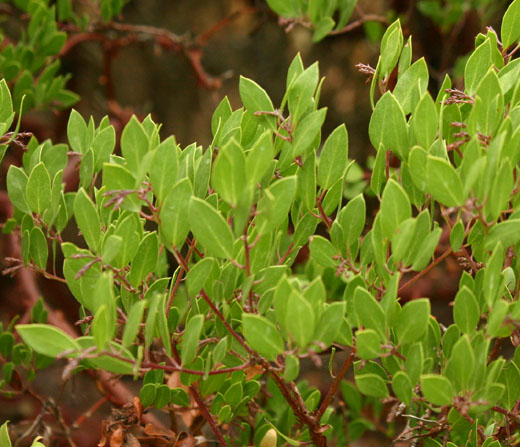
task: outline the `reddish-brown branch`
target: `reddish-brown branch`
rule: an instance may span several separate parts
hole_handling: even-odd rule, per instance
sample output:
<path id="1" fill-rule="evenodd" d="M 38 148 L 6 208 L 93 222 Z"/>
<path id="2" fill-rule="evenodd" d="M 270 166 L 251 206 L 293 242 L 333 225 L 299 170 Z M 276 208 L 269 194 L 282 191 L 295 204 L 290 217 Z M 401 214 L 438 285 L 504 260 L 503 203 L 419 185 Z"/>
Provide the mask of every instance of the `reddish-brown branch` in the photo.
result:
<path id="1" fill-rule="evenodd" d="M 341 370 L 337 375 L 333 383 L 329 389 L 322 403 L 316 413 L 318 421 L 320 420 L 331 401 L 334 397 L 344 376 L 348 370 L 353 360 L 355 354 L 355 350 L 352 350 L 343 364 Z"/>

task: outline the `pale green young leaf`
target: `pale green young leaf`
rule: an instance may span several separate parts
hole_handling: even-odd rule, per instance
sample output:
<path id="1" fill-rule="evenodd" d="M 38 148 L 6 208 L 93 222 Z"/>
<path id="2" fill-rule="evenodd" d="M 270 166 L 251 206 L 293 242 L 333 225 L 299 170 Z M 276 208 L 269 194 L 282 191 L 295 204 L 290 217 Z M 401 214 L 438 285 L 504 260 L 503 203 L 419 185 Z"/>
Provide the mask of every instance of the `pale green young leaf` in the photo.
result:
<path id="1" fill-rule="evenodd" d="M 11 441 L 8 432 L 8 422 L 10 421 L 5 421 L 0 428 L 0 445 L 4 446 L 5 447 L 12 447 Z"/>
<path id="2" fill-rule="evenodd" d="M 81 349 L 78 343 L 62 330 L 53 326 L 45 324 L 23 324 L 15 326 L 17 331 L 25 343 L 35 351 L 43 355 L 54 358 L 66 352 L 75 353 Z"/>
<path id="3" fill-rule="evenodd" d="M 395 263 L 403 260 L 409 251 L 410 245 L 418 243 L 415 239 L 415 234 L 417 222 L 416 218 L 408 218 L 399 224 L 397 230 L 391 238 L 392 246 L 392 257 Z"/>
<path id="4" fill-rule="evenodd" d="M 94 338 L 96 346 L 99 352 L 103 351 L 110 341 L 112 336 L 112 323 L 111 319 L 109 315 L 109 311 L 106 304 L 102 304 L 96 311 L 94 318 L 92 322 L 92 331 Z"/>
<path id="5" fill-rule="evenodd" d="M 515 184 L 512 166 L 508 159 L 502 160 L 502 162 L 493 180 L 492 186 L 484 206 L 484 212 L 487 221 L 493 221 L 499 218 L 502 212 L 508 208 L 508 203 Z"/>
<path id="6" fill-rule="evenodd" d="M 520 218 L 513 218 L 499 223 L 491 227 L 487 236 L 486 237 L 484 242 L 486 249 L 491 249 L 500 241 L 507 247 L 517 244 L 520 240 Z"/>
<path id="7" fill-rule="evenodd" d="M 195 358 L 198 350 L 198 346 L 204 322 L 204 315 L 199 314 L 190 318 L 186 325 L 180 345 L 181 351 L 180 355 L 181 357 L 181 362 L 183 366 L 189 365 Z"/>
<path id="8" fill-rule="evenodd" d="M 0 123 L 2 123 L 4 128 L 2 134 L 9 129 L 13 121 L 14 117 L 13 107 L 11 95 L 10 91 L 5 79 L 0 80 Z"/>
<path id="9" fill-rule="evenodd" d="M 251 348 L 270 361 L 274 361 L 278 355 L 282 353 L 284 349 L 284 343 L 275 325 L 270 321 L 260 315 L 250 314 L 243 314 L 242 319 L 243 332 L 246 341 Z"/>
<path id="10" fill-rule="evenodd" d="M 241 99 L 246 109 L 251 113 L 264 112 L 274 112 L 273 103 L 265 90 L 254 81 L 240 75 L 239 87 L 239 91 Z M 276 117 L 272 114 L 264 114 L 259 115 L 259 122 L 272 130 L 276 130 Z"/>
<path id="11" fill-rule="evenodd" d="M 212 134 L 215 137 L 219 129 L 231 115 L 233 111 L 232 110 L 229 100 L 227 96 L 225 96 L 216 108 L 212 116 L 211 124 L 211 128 Z"/>
<path id="12" fill-rule="evenodd" d="M 175 184 L 166 197 L 163 204 L 159 215 L 161 222 L 160 229 L 161 239 L 166 242 L 171 246 L 177 247 L 183 244 L 190 228 L 188 217 L 186 211 L 188 208 L 193 192 L 191 184 L 188 178 L 184 178 Z"/>
<path id="13" fill-rule="evenodd" d="M 411 217 L 411 205 L 408 197 L 402 186 L 392 179 L 390 179 L 386 185 L 383 192 L 379 215 L 382 230 L 384 235 L 388 238 L 392 237 L 401 222 Z"/>
<path id="14" fill-rule="evenodd" d="M 429 155 L 427 159 L 426 171 L 428 190 L 437 201 L 448 207 L 462 205 L 465 199 L 463 186 L 459 174 L 447 160 Z"/>
<path id="15" fill-rule="evenodd" d="M 294 17 L 298 16 L 300 12 L 298 2 L 297 0 L 267 0 L 268 6 L 279 15 L 283 17 Z"/>
<path id="16" fill-rule="evenodd" d="M 206 201 L 192 196 L 189 206 L 188 214 L 190 227 L 196 239 L 206 250 L 208 256 L 231 258 L 233 254 L 234 237 L 231 228 L 220 213 Z"/>
<path id="17" fill-rule="evenodd" d="M 332 132 L 323 145 L 319 159 L 318 176 L 318 184 L 324 189 L 328 189 L 341 178 L 347 165 L 348 157 L 348 134 L 345 125 L 340 125 Z"/>
<path id="18" fill-rule="evenodd" d="M 126 167 L 113 163 L 105 163 L 103 167 L 103 184 L 106 188 L 107 192 L 124 190 L 127 191 L 136 189 L 136 180 L 132 173 Z M 121 208 L 135 212 L 139 212 L 142 204 L 135 194 L 130 194 L 125 196 L 121 206 Z"/>
<path id="19" fill-rule="evenodd" d="M 455 392 L 451 383 L 446 377 L 438 374 L 425 374 L 421 376 L 421 389 L 425 398 L 435 405 L 450 405 L 455 394 Z"/>
<path id="20" fill-rule="evenodd" d="M 26 200 L 29 207 L 32 211 L 41 215 L 45 210 L 51 206 L 51 180 L 48 171 L 43 162 L 39 162 L 32 170 L 27 181 L 26 190 Z"/>
<path id="21" fill-rule="evenodd" d="M 505 49 L 509 48 L 520 36 L 520 0 L 514 0 L 509 6 L 503 17 L 502 21 L 501 30 L 501 37 L 504 48 Z"/>
<path id="22" fill-rule="evenodd" d="M 101 224 L 97 209 L 92 201 L 83 188 L 80 188 L 75 197 L 73 210 L 76 222 L 87 244 L 92 251 L 96 253 L 98 250 L 101 237 Z"/>

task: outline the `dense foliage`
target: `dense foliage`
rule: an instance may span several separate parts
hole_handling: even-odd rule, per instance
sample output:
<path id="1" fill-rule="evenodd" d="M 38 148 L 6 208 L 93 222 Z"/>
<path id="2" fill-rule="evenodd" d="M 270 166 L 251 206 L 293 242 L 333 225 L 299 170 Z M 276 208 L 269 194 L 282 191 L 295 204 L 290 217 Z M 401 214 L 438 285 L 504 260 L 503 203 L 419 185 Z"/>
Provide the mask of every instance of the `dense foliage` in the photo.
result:
<path id="1" fill-rule="evenodd" d="M 195 143 L 181 149 L 173 136 L 160 139 L 160 126 L 149 117 L 129 119 L 117 143 L 116 131 L 107 117 L 96 123 L 71 110 L 67 128 L 68 144 L 40 143 L 33 136 L 26 145 L 18 128 L 10 133 L 16 110 L 48 103 L 67 107 L 75 97 L 64 88 L 66 77 L 56 76 L 65 35 L 56 28 L 55 14 L 82 27 L 82 19 L 67 9 L 68 1 L 57 1 L 57 10 L 40 1 L 14 2 L 32 14 L 26 41 L 2 50 L 2 63 L 14 67 L 0 84 L 0 121 L 3 155 L 10 145 L 24 146 L 22 166 L 10 166 L 5 182 L 15 214 L 4 224 L 4 232 L 20 236 L 21 257 L 10 273 L 27 268 L 66 284 L 81 307 L 78 337 L 71 326 L 51 321 L 41 299 L 32 309 L 29 321 L 4 327 L 0 336 L 3 393 L 18 389 L 56 359 L 67 359 L 63 378 L 91 369 L 142 379 L 139 397 L 132 402 L 133 425 L 141 423 L 143 408 L 169 409 L 174 415 L 195 407 L 219 445 L 346 445 L 376 426 L 366 413 L 387 414 L 386 434 L 399 442 L 430 446 L 495 447 L 518 444 L 520 420 L 520 256 L 520 59 L 514 57 L 520 36 L 520 0 L 513 1 L 505 13 L 499 35 L 492 29 L 478 35 L 464 68 L 464 90 L 456 89 L 447 75 L 436 95 L 429 92 L 429 70 L 424 58 L 412 61 L 412 36 L 405 40 L 399 19 L 390 24 L 381 39 L 381 55 L 376 67 L 361 66 L 371 79 L 372 116 L 367 130 L 376 154 L 367 185 L 353 194 L 351 171 L 360 167 L 350 158 L 347 126 L 341 124 L 322 142 L 321 132 L 327 109 L 318 105 L 322 83 L 317 62 L 306 67 L 297 54 L 287 71 L 285 96 L 276 108 L 266 91 L 253 80 L 241 76 L 238 89 L 244 106 L 234 110 L 224 97 L 210 122 L 214 141 L 205 149 Z M 432 317 L 429 298 L 401 301 L 402 292 L 452 254 L 465 269 L 453 302 L 453 324 L 446 327 Z M 335 8 L 308 1 L 316 40 L 333 31 Z M 106 424 L 99 445 L 115 446 L 134 438 L 128 421 Z M 330 371 L 325 395 L 299 377 L 304 360 Z M 78 161 L 79 185 L 76 191 L 64 191 L 63 175 L 70 157 Z M 347 24 L 356 2 L 338 1 L 340 29 Z M 120 12 L 121 1 L 102 2 L 103 21 Z M 269 2 L 279 15 L 291 15 L 293 2 Z M 0 431 L 0 445 L 10 445 L 6 423 Z M 180 444 L 173 431 L 164 429 L 162 436 Z M 450 242 L 441 250 L 443 232 Z"/>

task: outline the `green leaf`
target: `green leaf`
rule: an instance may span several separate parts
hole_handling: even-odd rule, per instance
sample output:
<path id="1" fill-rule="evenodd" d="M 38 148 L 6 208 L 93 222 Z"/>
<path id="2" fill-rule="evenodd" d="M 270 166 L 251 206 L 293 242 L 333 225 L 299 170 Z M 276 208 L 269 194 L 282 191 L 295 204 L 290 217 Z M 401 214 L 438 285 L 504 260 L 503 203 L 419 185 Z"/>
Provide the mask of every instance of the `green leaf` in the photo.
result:
<path id="1" fill-rule="evenodd" d="M 178 168 L 178 152 L 174 138 L 170 137 L 161 143 L 156 149 L 149 171 L 150 180 L 154 193 L 158 199 L 159 203 L 163 203 L 168 194 L 175 184 L 177 178 Z"/>
<path id="2" fill-rule="evenodd" d="M 28 177 L 22 169 L 16 166 L 12 165 L 9 168 L 6 179 L 9 198 L 13 205 L 22 212 L 27 214 L 31 212 L 26 199 L 26 193 Z"/>
<path id="3" fill-rule="evenodd" d="M 35 351 L 43 355 L 54 358 L 66 352 L 71 351 L 76 353 L 82 349 L 79 344 L 62 330 L 50 325 L 42 324 L 25 324 L 16 326 L 17 331 L 25 343 Z"/>
<path id="4" fill-rule="evenodd" d="M 318 184 L 324 189 L 328 189 L 341 178 L 347 165 L 348 157 L 348 135 L 346 127 L 343 123 L 333 131 L 324 143 L 319 159 L 318 178 Z"/>
<path id="5" fill-rule="evenodd" d="M 354 306 L 356 314 L 362 325 L 366 328 L 375 330 L 380 336 L 382 340 L 386 339 L 386 320 L 384 312 L 380 304 L 365 288 L 359 286 L 355 289 L 354 296 Z"/>
<path id="6" fill-rule="evenodd" d="M 383 379 L 379 375 L 371 373 L 356 375 L 355 380 L 357 386 L 360 392 L 368 396 L 377 398 L 381 398 L 388 397 L 389 395 L 388 389 Z"/>
<path id="7" fill-rule="evenodd" d="M 92 251 L 96 253 L 99 249 L 99 245 L 102 233 L 101 230 L 101 224 L 97 210 L 94 204 L 83 188 L 81 188 L 76 194 L 74 202 L 74 215 L 78 226 L 87 244 Z"/>
<path id="8" fill-rule="evenodd" d="M 399 400 L 403 402 L 407 405 L 410 405 L 412 400 L 413 390 L 412 383 L 408 375 L 403 371 L 397 371 L 392 378 L 392 388 L 396 396 Z"/>
<path id="9" fill-rule="evenodd" d="M 501 295 L 504 283 L 504 279 L 502 275 L 503 264 L 505 256 L 505 249 L 499 241 L 494 248 L 493 252 L 487 263 L 484 273 L 482 285 L 482 292 L 486 302 L 489 307 L 493 307 L 493 304 L 497 298 Z"/>
<path id="10" fill-rule="evenodd" d="M 97 308 L 94 317 L 92 324 L 92 331 L 97 348 L 99 352 L 103 351 L 110 341 L 112 337 L 112 323 L 111 319 L 109 315 L 109 311 L 106 304 L 102 304 L 101 306 Z"/>
<path id="11" fill-rule="evenodd" d="M 287 92 L 289 110 L 293 123 L 298 123 L 300 119 L 312 106 L 312 99 L 318 83 L 319 74 L 318 63 L 316 62 L 296 77 L 290 85 Z"/>
<path id="12" fill-rule="evenodd" d="M 446 375 L 451 378 L 456 385 L 458 390 L 469 390 L 469 385 L 475 364 L 475 355 L 468 335 L 463 335 L 454 345 L 446 367 Z"/>
<path id="13" fill-rule="evenodd" d="M 293 140 L 293 148 L 292 157 L 295 158 L 301 155 L 305 156 L 309 152 L 312 150 L 316 150 L 319 143 L 319 137 L 321 134 L 321 128 L 324 122 L 327 110 L 327 108 L 322 108 L 312 112 L 307 115 L 299 122 L 294 131 Z"/>
<path id="14" fill-rule="evenodd" d="M 121 151 L 123 156 L 126 160 L 130 171 L 136 174 L 139 170 L 140 164 L 144 157 L 148 152 L 150 148 L 150 140 L 142 124 L 138 120 L 135 115 L 132 115 L 131 119 L 126 125 L 121 135 Z"/>
<path id="15" fill-rule="evenodd" d="M 136 180 L 130 171 L 124 167 L 116 164 L 105 163 L 103 167 L 103 184 L 106 188 L 107 192 L 123 190 L 135 190 L 135 184 Z M 135 194 L 130 194 L 125 197 L 121 207 L 134 212 L 139 212 L 141 207 L 140 201 Z"/>
<path id="16" fill-rule="evenodd" d="M 421 376 L 421 390 L 426 399 L 435 405 L 450 405 L 455 394 L 455 392 L 451 383 L 446 377 L 436 374 L 426 374 Z"/>
<path id="17" fill-rule="evenodd" d="M 324 267 L 333 268 L 337 266 L 338 262 L 334 258 L 337 254 L 336 250 L 329 240 L 323 237 L 318 235 L 311 236 L 309 247 L 311 254 L 311 258 L 315 260 L 319 264 Z"/>
<path id="18" fill-rule="evenodd" d="M 161 222 L 160 228 L 161 232 L 161 238 L 169 244 L 175 247 L 179 247 L 183 244 L 190 230 L 190 226 L 186 211 L 190 203 L 190 200 L 193 195 L 193 190 L 190 182 L 188 178 L 184 178 L 175 184 L 166 197 L 163 204 L 159 215 Z"/>
<path id="19" fill-rule="evenodd" d="M 385 237 L 391 238 L 401 222 L 411 217 L 411 205 L 408 197 L 402 186 L 392 179 L 390 179 L 386 185 L 383 192 L 379 214 L 380 218 L 381 228 Z"/>
<path id="20" fill-rule="evenodd" d="M 301 211 L 307 212 L 315 208 L 316 202 L 316 158 L 314 153 L 311 153 L 306 159 L 298 173 L 297 182 L 298 195 L 301 201 L 302 207 Z"/>
<path id="21" fill-rule="evenodd" d="M 199 293 L 206 283 L 215 275 L 211 274 L 214 270 L 218 270 L 218 265 L 215 258 L 205 257 L 191 267 L 186 277 L 186 283 L 188 295 L 193 298 Z"/>
<path id="22" fill-rule="evenodd" d="M 486 237 L 484 242 L 486 249 L 490 249 L 496 246 L 497 242 L 500 240 L 505 247 L 509 247 L 517 244 L 520 240 L 520 218 L 513 218 L 515 219 L 510 219 L 492 226 L 489 231 L 488 235 Z"/>
<path id="23" fill-rule="evenodd" d="M 67 128 L 67 134 L 68 140 L 70 145 L 73 150 L 79 153 L 85 153 L 88 148 L 89 148 L 91 140 L 91 136 L 86 123 L 83 118 L 76 110 L 72 109 L 69 118 Z"/>
<path id="24" fill-rule="evenodd" d="M 8 432 L 8 422 L 10 421 L 5 421 L 0 428 L 0 445 L 4 446 L 5 447 L 12 447 L 11 441 Z"/>
<path id="25" fill-rule="evenodd" d="M 403 45 L 403 34 L 401 28 L 400 21 L 396 20 L 386 30 L 381 41 L 381 73 L 384 78 L 389 75 L 396 65 Z"/>
<path id="26" fill-rule="evenodd" d="M 39 162 L 32 170 L 27 181 L 26 192 L 26 200 L 29 207 L 32 211 L 41 215 L 45 210 L 51 206 L 51 180 L 48 171 L 43 162 Z"/>
<path id="27" fill-rule="evenodd" d="M 427 159 L 426 173 L 427 177 L 428 190 L 437 201 L 448 207 L 456 206 L 460 206 L 464 203 L 465 197 L 462 182 L 457 172 L 449 162 L 442 158 L 431 156 L 429 155 Z"/>
<path id="28" fill-rule="evenodd" d="M 366 360 L 378 358 L 381 354 L 380 341 L 380 336 L 375 330 L 369 329 L 359 330 L 356 333 L 356 352 L 359 358 L 363 360 Z"/>
<path id="29" fill-rule="evenodd" d="M 235 208 L 243 194 L 246 183 L 246 170 L 245 172 L 246 161 L 243 149 L 236 141 L 233 137 L 220 149 L 213 166 L 211 181 L 213 187 L 221 197 Z"/>
<path id="30" fill-rule="evenodd" d="M 273 161 L 273 151 L 272 132 L 268 131 L 265 131 L 257 138 L 252 148 L 248 151 L 245 166 L 245 170 L 247 174 L 247 180 L 250 185 L 256 186 L 263 178 Z"/>
<path id="31" fill-rule="evenodd" d="M 310 303 L 299 293 L 293 290 L 288 299 L 289 300 L 288 305 L 289 310 L 286 321 L 286 329 L 300 348 L 305 348 L 311 339 L 314 332 L 316 319 L 314 311 Z"/>
<path id="32" fill-rule="evenodd" d="M 450 244 L 454 252 L 457 252 L 461 247 L 465 237 L 465 233 L 463 224 L 460 219 L 453 227 L 450 232 Z"/>
<path id="33" fill-rule="evenodd" d="M 253 314 L 243 314 L 242 319 L 243 331 L 246 341 L 250 347 L 261 355 L 265 357 L 270 361 L 274 361 L 278 355 L 282 353 L 284 349 L 284 343 L 276 327 L 272 322 L 261 316 Z"/>
<path id="34" fill-rule="evenodd" d="M 462 286 L 462 288 L 458 291 L 454 301 L 453 317 L 456 324 L 462 333 L 467 334 L 472 334 L 475 330 L 477 324 L 480 319 L 480 311 L 478 303 L 472 291 L 466 286 Z"/>
<path id="35" fill-rule="evenodd" d="M 466 93 L 473 95 L 475 92 L 479 83 L 485 76 L 492 63 L 492 46 L 490 38 L 486 38 L 486 40 L 477 47 L 475 51 L 471 54 L 466 63 L 464 74 L 465 87 Z"/>
<path id="36" fill-rule="evenodd" d="M 110 156 L 114 150 L 115 146 L 116 140 L 115 130 L 113 126 L 108 126 L 99 131 L 99 132 L 95 137 L 92 143 L 92 149 L 94 154 L 95 168 L 96 172 L 102 169 L 104 164 L 110 161 Z"/>
<path id="37" fill-rule="evenodd" d="M 190 227 L 195 237 L 205 248 L 208 256 L 231 258 L 233 254 L 234 237 L 231 229 L 220 213 L 207 202 L 198 198 L 192 197 L 190 203 L 188 211 Z"/>
<path id="38" fill-rule="evenodd" d="M 516 42 L 520 36 L 520 0 L 514 0 L 509 6 L 504 15 L 502 20 L 501 31 L 501 36 L 504 49 L 509 48 L 512 44 Z"/>
<path id="39" fill-rule="evenodd" d="M 414 111 L 419 101 L 425 93 L 428 85 L 429 78 L 428 69 L 424 58 L 422 57 L 411 65 L 399 78 L 397 83 L 393 91 L 394 96 L 401 105 L 403 111 L 406 115 Z"/>
<path id="40" fill-rule="evenodd" d="M 316 326 L 315 333 L 313 338 L 317 341 L 323 343 L 327 348 L 335 341 L 343 323 L 346 307 L 345 302 L 334 302 L 325 307 L 321 315 L 319 322 Z"/>
<path id="41" fill-rule="evenodd" d="M 273 104 L 266 91 L 253 80 L 240 76 L 239 85 L 239 91 L 241 99 L 246 109 L 251 113 L 260 112 L 274 112 Z M 276 119 L 275 115 L 263 114 L 259 116 L 259 122 L 272 130 L 276 130 Z"/>
<path id="42" fill-rule="evenodd" d="M 187 322 L 180 345 L 181 349 L 181 361 L 183 366 L 189 365 L 195 358 L 197 354 L 199 342 L 204 322 L 204 316 L 200 314 L 194 316 Z"/>
<path id="43" fill-rule="evenodd" d="M 312 41 L 314 42 L 318 42 L 324 38 L 333 30 L 335 25 L 335 21 L 330 17 L 324 17 L 315 24 Z"/>
<path id="44" fill-rule="evenodd" d="M 383 145 L 384 149 L 391 149 L 400 159 L 405 160 L 408 158 L 409 147 L 408 136 L 408 127 L 403 110 L 399 103 L 391 92 L 386 92 L 378 101 L 370 119 L 369 128 L 369 134 L 370 140 L 374 148 L 381 150 L 379 145 Z"/>
<path id="45" fill-rule="evenodd" d="M 426 92 L 418 102 L 413 112 L 410 122 L 410 127 L 411 133 L 416 140 L 413 142 L 424 148 L 429 148 L 434 141 L 439 125 L 438 112 L 433 99 L 428 91 Z"/>
<path id="46" fill-rule="evenodd" d="M 366 216 L 366 203 L 363 194 L 359 194 L 348 202 L 346 206 L 339 212 L 337 219 L 342 227 L 346 244 L 349 247 L 356 243 L 363 232 L 365 226 Z"/>
<path id="47" fill-rule="evenodd" d="M 48 248 L 47 241 L 43 232 L 40 228 L 35 226 L 30 232 L 30 254 L 36 265 L 45 271 L 46 270 L 48 255 Z"/>
<path id="48" fill-rule="evenodd" d="M 520 397 L 520 371 L 517 366 L 514 362 L 510 361 L 506 365 L 502 370 L 498 380 L 505 385 L 505 392 L 502 398 L 503 405 L 509 410 L 513 409 L 515 405 Z"/>
<path id="49" fill-rule="evenodd" d="M 151 232 L 144 237 L 139 244 L 136 255 L 133 259 L 130 272 L 128 278 L 134 287 L 138 287 L 148 274 L 154 271 L 156 265 L 159 257 L 159 242 L 156 232 Z"/>
<path id="50" fill-rule="evenodd" d="M 442 228 L 438 227 L 431 232 L 427 232 L 426 236 L 422 239 L 416 239 L 423 242 L 417 243 L 418 250 L 414 255 L 412 265 L 412 269 L 416 271 L 420 271 L 426 267 L 430 261 L 434 253 L 437 246 L 442 233 Z M 418 221 L 416 233 L 420 230 Z"/>
<path id="51" fill-rule="evenodd" d="M 258 203 L 257 210 L 256 224 L 258 229 L 259 234 L 265 234 L 277 228 L 286 220 L 293 201 L 296 189 L 297 179 L 295 176 L 289 176 L 275 182 L 267 189 L 263 191 L 262 196 Z"/>
<path id="52" fill-rule="evenodd" d="M 123 348 L 128 348 L 135 340 L 140 330 L 140 324 L 142 320 L 145 306 L 145 301 L 137 301 L 131 308 L 125 325 L 121 343 Z"/>
<path id="53" fill-rule="evenodd" d="M 409 302 L 403 307 L 396 320 L 394 326 L 395 333 L 398 341 L 401 344 L 409 343 L 419 340 L 427 330 L 428 326 L 428 321 L 430 314 L 430 301 L 426 298 L 421 298 Z"/>

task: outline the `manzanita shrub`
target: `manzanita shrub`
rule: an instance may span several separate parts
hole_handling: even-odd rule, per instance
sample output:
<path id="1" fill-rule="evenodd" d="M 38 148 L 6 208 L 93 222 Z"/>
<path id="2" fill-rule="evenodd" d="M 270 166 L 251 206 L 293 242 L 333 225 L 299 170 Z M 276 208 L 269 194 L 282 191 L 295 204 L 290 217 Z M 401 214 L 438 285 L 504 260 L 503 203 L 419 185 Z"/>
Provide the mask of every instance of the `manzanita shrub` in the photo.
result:
<path id="1" fill-rule="evenodd" d="M 32 323 L 9 327 L 1 334 L 5 387 L 14 368 L 24 368 L 29 378 L 53 359 L 68 359 L 65 377 L 85 369 L 99 369 L 143 380 L 139 399 L 142 406 L 169 409 L 198 408 L 219 445 L 346 445 L 374 425 L 363 410 L 370 406 L 374 414 L 388 413 L 387 435 L 409 445 L 494 447 L 519 444 L 520 399 L 520 256 L 520 59 L 514 58 L 520 35 L 520 0 L 514 0 L 504 16 L 499 37 L 493 30 L 478 35 L 464 71 L 464 90 L 455 89 L 447 75 L 437 95 L 428 92 L 429 74 L 424 58 L 412 62 L 411 38 L 405 46 L 399 20 L 386 30 L 377 67 L 370 70 L 373 111 L 368 132 L 377 154 L 366 189 L 352 196 L 350 169 L 359 169 L 348 157 L 348 129 L 340 124 L 322 144 L 321 129 L 327 110 L 318 106 L 321 84 L 317 63 L 305 68 L 299 55 L 288 68 L 285 95 L 277 108 L 264 90 L 251 79 L 241 78 L 239 86 L 243 107 L 234 111 L 226 98 L 218 106 L 211 121 L 213 140 L 208 148 L 193 144 L 181 149 L 172 136 L 160 141 L 159 127 L 149 116 L 141 122 L 134 116 L 124 128 L 117 155 L 115 130 L 106 118 L 97 123 L 72 110 L 67 126 L 68 145 L 30 140 L 21 167 L 10 166 L 6 184 L 15 213 L 3 230 L 20 232 L 23 264 L 49 278 L 64 281 L 81 307 L 81 337 L 75 338 L 48 323 L 41 302 L 32 311 Z M 465 269 L 453 302 L 453 323 L 446 328 L 432 316 L 428 297 L 402 302 L 399 295 L 449 255 L 457 256 Z M 330 372 L 325 394 L 298 379 L 303 358 Z M 70 153 L 79 158 L 79 190 L 65 193 L 61 179 Z M 12 124 L 13 108 L 7 83 L 1 82 L 0 121 L 4 135 Z M 449 233 L 449 248 L 439 252 L 441 233 Z M 374 215 L 367 215 L 367 198 L 379 205 Z M 13 345 L 13 329 L 27 345 Z M 390 88 L 390 75 L 397 72 L 397 84 Z"/>

